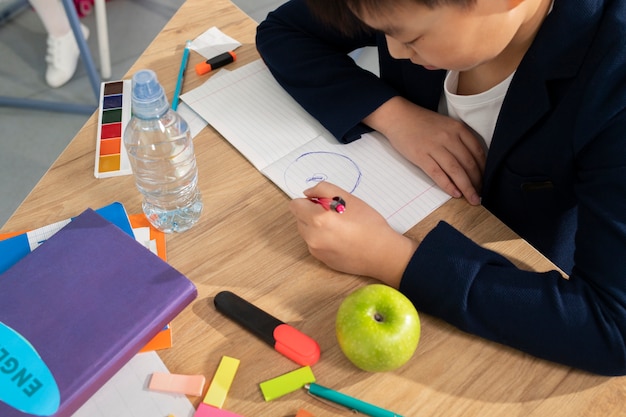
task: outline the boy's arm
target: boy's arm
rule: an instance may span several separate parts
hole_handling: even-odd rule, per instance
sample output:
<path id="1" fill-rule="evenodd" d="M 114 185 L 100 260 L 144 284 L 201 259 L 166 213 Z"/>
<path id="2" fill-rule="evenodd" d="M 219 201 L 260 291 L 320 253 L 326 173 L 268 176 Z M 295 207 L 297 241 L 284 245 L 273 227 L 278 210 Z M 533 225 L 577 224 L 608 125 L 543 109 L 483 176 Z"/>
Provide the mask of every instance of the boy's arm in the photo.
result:
<path id="1" fill-rule="evenodd" d="M 371 129 L 361 123 L 364 118 L 398 93 L 391 87 L 375 75 L 359 67 L 348 54 L 355 49 L 376 44 L 376 35 L 364 33 L 352 38 L 347 38 L 318 20 L 310 14 L 304 0 L 293 0 L 286 3 L 270 14 L 258 27 L 256 40 L 259 53 L 278 82 L 290 94 L 312 115 L 318 120 L 337 138 L 343 142 L 349 142 L 358 138 L 363 133 Z"/>
<path id="2" fill-rule="evenodd" d="M 607 375 L 626 375 L 626 352 L 620 300 L 606 295 L 591 283 L 575 273 L 567 280 L 556 270 L 543 273 L 520 270 L 501 255 L 481 247 L 443 221 L 426 235 L 406 268 L 399 288 L 414 304 L 419 311 L 441 318 L 462 330 L 515 348 L 538 357 L 595 373 Z"/>

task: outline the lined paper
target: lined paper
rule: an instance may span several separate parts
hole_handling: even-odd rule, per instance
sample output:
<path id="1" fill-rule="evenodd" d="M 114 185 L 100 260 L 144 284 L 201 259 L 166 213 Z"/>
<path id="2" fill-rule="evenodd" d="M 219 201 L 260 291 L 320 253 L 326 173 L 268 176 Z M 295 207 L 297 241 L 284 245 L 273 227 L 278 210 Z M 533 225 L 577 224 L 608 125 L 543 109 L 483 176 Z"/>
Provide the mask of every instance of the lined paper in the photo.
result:
<path id="1" fill-rule="evenodd" d="M 170 373 L 156 352 L 138 353 L 117 373 L 90 398 L 81 408 L 74 413 L 71 417 L 164 417 L 172 413 L 178 417 L 192 417 L 195 411 L 193 405 L 185 395 L 155 392 L 148 389 L 149 380 L 153 372 L 159 372 Z"/>
<path id="2" fill-rule="evenodd" d="M 188 105 L 218 131 L 260 171 L 292 198 L 303 197 L 302 191 L 323 180 L 333 183 L 367 202 L 383 216 L 395 230 L 402 234 L 450 198 L 429 177 L 394 150 L 384 136 L 377 132 L 366 134 L 360 139 L 349 144 L 341 144 L 315 119 L 298 104 L 275 80 L 263 62 L 258 60 L 238 69 L 210 79 L 201 86 L 181 96 Z"/>

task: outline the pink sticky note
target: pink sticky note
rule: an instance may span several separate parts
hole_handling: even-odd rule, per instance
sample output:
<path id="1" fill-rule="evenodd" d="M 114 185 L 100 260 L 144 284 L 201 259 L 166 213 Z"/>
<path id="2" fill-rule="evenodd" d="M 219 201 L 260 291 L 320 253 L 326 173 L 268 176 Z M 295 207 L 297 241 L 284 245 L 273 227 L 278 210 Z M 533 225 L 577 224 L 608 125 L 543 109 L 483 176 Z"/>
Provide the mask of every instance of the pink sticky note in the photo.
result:
<path id="1" fill-rule="evenodd" d="M 193 396 L 198 396 L 202 395 L 205 383 L 205 377 L 201 375 L 185 375 L 165 373 L 157 372 L 153 372 L 148 388 L 152 390 L 183 394 Z"/>
<path id="2" fill-rule="evenodd" d="M 195 412 L 193 417 L 242 417 L 241 415 L 237 414 L 221 409 L 214 407 L 202 402 L 198 407 Z"/>

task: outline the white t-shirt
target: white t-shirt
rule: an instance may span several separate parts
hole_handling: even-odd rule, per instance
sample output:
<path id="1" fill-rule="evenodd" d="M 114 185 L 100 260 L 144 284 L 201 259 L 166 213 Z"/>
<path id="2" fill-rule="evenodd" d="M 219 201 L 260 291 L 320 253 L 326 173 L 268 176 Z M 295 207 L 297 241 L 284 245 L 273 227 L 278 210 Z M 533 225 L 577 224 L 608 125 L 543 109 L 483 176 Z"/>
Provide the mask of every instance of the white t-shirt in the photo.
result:
<path id="1" fill-rule="evenodd" d="M 490 147 L 495 127 L 505 96 L 515 72 L 515 71 L 500 83 L 489 90 L 475 95 L 457 95 L 459 73 L 456 71 L 449 71 L 446 76 L 444 83 L 444 90 L 439 105 L 439 113 L 447 115 L 457 120 L 463 121 L 467 125 L 485 142 L 486 150 Z M 552 11 L 554 4 L 553 0 L 548 11 L 548 14 Z"/>
<path id="2" fill-rule="evenodd" d="M 440 108 L 447 115 L 468 125 L 478 136 L 484 140 L 487 150 L 490 145 L 497 120 L 504 98 L 514 74 L 514 72 L 502 82 L 487 91 L 473 95 L 457 95 L 458 81 L 459 75 L 458 71 L 449 71 L 444 82 L 444 92 L 441 99 Z"/>

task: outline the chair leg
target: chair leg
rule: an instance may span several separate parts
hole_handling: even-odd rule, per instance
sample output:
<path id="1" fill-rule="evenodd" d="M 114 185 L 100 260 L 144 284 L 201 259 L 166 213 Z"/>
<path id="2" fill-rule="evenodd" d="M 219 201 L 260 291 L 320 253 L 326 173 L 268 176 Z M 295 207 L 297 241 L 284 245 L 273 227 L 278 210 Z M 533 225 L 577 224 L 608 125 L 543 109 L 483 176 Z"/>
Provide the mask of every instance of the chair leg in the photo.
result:
<path id="1" fill-rule="evenodd" d="M 81 58 L 86 68 L 94 94 L 96 98 L 96 102 L 98 102 L 100 97 L 100 88 L 101 80 L 98 75 L 89 49 L 86 41 L 82 33 L 78 16 L 72 0 L 62 0 L 62 2 L 69 20 L 69 22 L 75 37 L 81 54 Z"/>
<path id="2" fill-rule="evenodd" d="M 105 4 L 105 0 L 95 0 L 95 16 L 97 25 L 97 29 L 101 69 L 101 77 L 108 80 L 111 76 L 111 67 L 109 43 L 106 9 Z"/>
<path id="3" fill-rule="evenodd" d="M 41 100 L 4 96 L 0 96 L 0 107 L 8 107 L 26 109 L 48 111 L 92 115 L 98 106 L 65 102 L 57 102 Z"/>
<path id="4" fill-rule="evenodd" d="M 76 113 L 91 115 L 97 109 L 97 105 L 89 105 L 29 99 L 4 96 L 0 96 L 0 107 L 12 107 L 28 109 L 52 111 Z M 62 0 L 68 18 L 79 48 L 82 60 L 86 68 L 97 103 L 99 102 L 101 81 L 95 68 L 91 54 L 81 30 L 77 12 L 72 0 Z"/>

